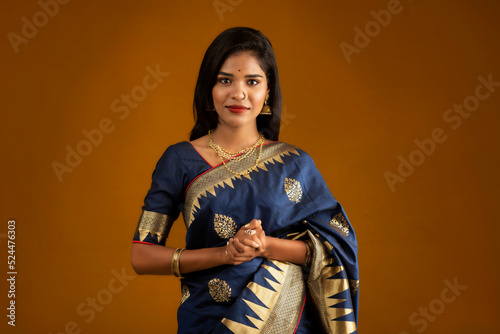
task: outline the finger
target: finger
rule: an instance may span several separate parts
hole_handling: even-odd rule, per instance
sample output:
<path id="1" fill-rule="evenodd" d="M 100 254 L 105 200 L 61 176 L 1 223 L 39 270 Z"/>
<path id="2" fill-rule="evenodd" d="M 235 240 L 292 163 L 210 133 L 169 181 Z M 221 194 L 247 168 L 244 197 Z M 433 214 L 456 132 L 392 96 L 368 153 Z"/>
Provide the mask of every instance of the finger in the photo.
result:
<path id="1" fill-rule="evenodd" d="M 235 260 L 238 256 L 240 254 L 238 250 L 235 248 L 234 244 L 233 239 L 230 239 L 227 243 L 226 249 L 228 257 L 229 257 L 231 261 L 235 261 Z"/>
<path id="2" fill-rule="evenodd" d="M 251 240 L 257 244 L 259 246 L 255 248 L 261 249 L 264 248 L 265 244 L 265 234 L 263 231 L 259 231 L 254 235 L 252 236 Z"/>
<path id="3" fill-rule="evenodd" d="M 237 249 L 234 249 L 234 253 L 231 254 L 231 259 L 232 261 L 241 262 L 246 262 L 250 260 L 255 257 L 255 249 L 253 248 L 247 247 L 245 248 L 252 251 L 250 252 L 246 252 L 240 253 L 235 250 Z"/>
<path id="4" fill-rule="evenodd" d="M 241 240 L 241 242 L 243 245 L 257 249 L 258 248 L 262 245 L 258 243 L 257 243 L 255 239 L 245 239 Z M 261 241 L 258 239 L 257 239 L 257 240 Z"/>
<path id="5" fill-rule="evenodd" d="M 255 219 L 252 220 L 252 221 L 245 225 L 244 224 L 244 229 L 257 229 L 261 228 L 262 223 L 261 220 Z"/>
<path id="6" fill-rule="evenodd" d="M 234 265 L 236 264 L 240 264 L 248 261 L 254 258 L 254 256 L 246 255 L 243 256 L 239 255 L 232 254 L 228 252 L 228 257 L 230 261 L 230 263 Z"/>
<path id="7" fill-rule="evenodd" d="M 264 252 L 266 248 L 266 235 L 264 231 L 260 231 L 255 235 L 257 239 L 256 242 L 260 243 L 259 251 L 262 252 Z"/>
<path id="8" fill-rule="evenodd" d="M 237 239 L 232 239 L 232 242 L 230 242 L 239 253 L 245 253 L 249 248 L 250 247 L 246 246 L 243 244 Z M 252 249 L 253 251 L 253 248 Z"/>
<path id="9" fill-rule="evenodd" d="M 235 249 L 239 252 L 238 255 L 241 255 L 246 253 L 251 254 L 256 249 L 253 247 L 245 245 L 238 239 L 232 239 L 234 240 L 233 243 Z"/>

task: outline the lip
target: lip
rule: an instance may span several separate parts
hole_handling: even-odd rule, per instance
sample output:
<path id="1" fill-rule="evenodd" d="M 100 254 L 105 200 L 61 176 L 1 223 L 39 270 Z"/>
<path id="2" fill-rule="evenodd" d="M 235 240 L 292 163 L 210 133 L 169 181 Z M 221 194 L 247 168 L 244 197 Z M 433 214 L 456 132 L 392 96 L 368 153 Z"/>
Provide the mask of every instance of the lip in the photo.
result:
<path id="1" fill-rule="evenodd" d="M 249 110 L 249 108 L 245 106 L 241 105 L 230 105 L 225 107 L 230 111 L 234 113 L 242 113 Z"/>

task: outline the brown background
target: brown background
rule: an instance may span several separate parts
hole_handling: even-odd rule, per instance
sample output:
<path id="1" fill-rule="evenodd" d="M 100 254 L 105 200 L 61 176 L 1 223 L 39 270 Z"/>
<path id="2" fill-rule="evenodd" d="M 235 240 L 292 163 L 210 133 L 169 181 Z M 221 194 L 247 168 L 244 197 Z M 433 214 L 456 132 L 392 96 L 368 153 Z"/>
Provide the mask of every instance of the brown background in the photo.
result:
<path id="1" fill-rule="evenodd" d="M 499 3 L 495 1 L 450 1 L 402 0 L 389 24 L 377 31 L 371 11 L 388 10 L 388 1 L 304 1 L 220 0 L 228 7 L 219 15 L 212 1 L 74 1 L 59 5 L 58 12 L 44 24 L 37 1 L 1 2 L 2 108 L 1 220 L 0 237 L 2 265 L 1 331 L 11 333 L 61 333 L 151 332 L 174 333 L 176 328 L 175 312 L 181 298 L 177 278 L 134 275 L 129 261 L 131 241 L 155 163 L 168 145 L 187 139 L 193 123 L 191 108 L 195 82 L 204 51 L 219 32 L 231 26 L 251 26 L 264 32 L 272 41 L 278 61 L 285 106 L 281 140 L 299 145 L 312 156 L 336 198 L 343 204 L 358 234 L 361 283 L 359 322 L 360 333 L 487 333 L 496 328 L 500 309 L 498 220 L 495 205 L 499 198 L 499 124 L 500 86 L 454 130 L 443 118 L 446 110 L 475 94 L 479 76 L 500 82 Z M 71 172 L 64 173 L 60 182 L 52 167 L 54 160 L 64 165 L 68 146 L 74 149 L 86 138 L 81 131 L 96 129 L 106 117 L 114 127 Z M 414 141 L 429 138 L 436 127 L 442 129 L 446 137 L 425 160 L 391 190 L 383 173 L 398 173 L 399 155 L 407 159 L 418 148 Z M 6 326 L 7 220 L 16 219 L 17 327 Z M 156 65 L 169 75 L 121 120 L 109 105 L 123 94 L 129 94 Z M 34 14 L 39 20 L 38 33 L 15 51 L 7 34 L 22 34 L 24 16 L 32 23 Z M 355 26 L 364 31 L 367 22 L 372 34 L 369 44 L 350 56 L 350 63 L 339 48 L 342 42 L 355 46 Z M 186 228 L 178 220 L 167 243 L 182 247 Z M 454 299 L 444 280 L 466 286 Z M 122 270 L 131 277 L 121 282 L 113 278 Z M 418 310 L 432 307 L 427 321 Z M 90 311 L 93 298 L 99 311 Z"/>

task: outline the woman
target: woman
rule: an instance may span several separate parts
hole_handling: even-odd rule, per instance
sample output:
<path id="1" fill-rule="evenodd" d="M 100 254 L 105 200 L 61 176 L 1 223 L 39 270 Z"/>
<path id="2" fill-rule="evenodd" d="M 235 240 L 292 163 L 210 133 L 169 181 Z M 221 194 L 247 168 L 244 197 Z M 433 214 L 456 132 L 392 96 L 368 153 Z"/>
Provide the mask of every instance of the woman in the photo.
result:
<path id="1" fill-rule="evenodd" d="M 157 163 L 133 241 L 132 264 L 138 274 L 173 274 L 181 277 L 182 300 L 178 312 L 178 333 L 356 333 L 358 294 L 357 244 L 354 232 L 340 204 L 334 199 L 310 157 L 297 147 L 278 141 L 282 101 L 274 52 L 268 39 L 257 30 L 239 27 L 226 30 L 213 41 L 203 59 L 195 91 L 194 106 L 196 121 L 189 140 L 170 146 Z M 164 247 L 171 226 L 181 212 L 187 228 L 186 250 Z"/>

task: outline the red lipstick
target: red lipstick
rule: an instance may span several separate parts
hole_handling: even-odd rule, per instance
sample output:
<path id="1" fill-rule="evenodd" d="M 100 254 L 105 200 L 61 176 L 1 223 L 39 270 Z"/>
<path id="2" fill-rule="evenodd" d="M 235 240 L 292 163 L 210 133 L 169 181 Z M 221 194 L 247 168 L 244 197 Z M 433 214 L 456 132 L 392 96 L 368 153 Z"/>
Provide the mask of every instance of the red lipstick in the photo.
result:
<path id="1" fill-rule="evenodd" d="M 241 105 L 230 105 L 225 107 L 230 111 L 234 113 L 242 113 L 248 110 L 249 110 L 249 108 L 245 106 Z"/>

